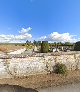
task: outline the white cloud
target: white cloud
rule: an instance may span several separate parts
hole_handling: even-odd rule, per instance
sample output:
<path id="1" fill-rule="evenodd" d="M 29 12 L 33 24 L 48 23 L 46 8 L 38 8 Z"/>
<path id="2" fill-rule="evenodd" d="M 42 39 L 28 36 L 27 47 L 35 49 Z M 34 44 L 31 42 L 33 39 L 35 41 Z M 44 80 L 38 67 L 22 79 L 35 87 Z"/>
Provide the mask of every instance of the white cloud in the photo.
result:
<path id="1" fill-rule="evenodd" d="M 61 34 L 57 32 L 54 32 L 48 35 L 49 36 L 44 36 L 40 37 L 40 40 L 52 41 L 61 42 L 71 42 L 72 43 L 77 41 L 77 38 L 76 40 L 75 35 L 71 35 L 68 33 L 63 33 Z"/>
<path id="2" fill-rule="evenodd" d="M 33 29 L 30 27 L 26 28 L 28 29 L 22 28 L 21 31 L 18 32 L 21 34 L 25 34 L 25 33 L 30 31 L 31 30 Z"/>
<path id="3" fill-rule="evenodd" d="M 5 34 L 0 35 L 0 42 L 3 42 L 1 43 L 6 42 L 10 42 L 15 41 L 13 42 L 20 40 L 25 40 L 29 38 L 32 38 L 32 35 L 28 33 L 32 28 L 28 27 L 30 28 L 24 29 L 26 28 L 22 28 L 21 31 L 18 32 L 21 34 L 17 35 L 3 35 Z"/>

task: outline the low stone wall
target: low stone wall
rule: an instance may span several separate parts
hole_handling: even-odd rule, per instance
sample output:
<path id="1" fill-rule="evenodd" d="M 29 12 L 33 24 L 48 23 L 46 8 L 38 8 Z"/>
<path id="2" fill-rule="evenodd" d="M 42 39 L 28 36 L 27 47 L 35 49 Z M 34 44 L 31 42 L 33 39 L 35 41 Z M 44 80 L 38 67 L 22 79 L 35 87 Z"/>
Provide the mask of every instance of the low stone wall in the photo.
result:
<path id="1" fill-rule="evenodd" d="M 66 65 L 68 70 L 73 70 L 80 69 L 80 55 L 78 52 L 77 54 L 73 53 L 75 54 L 71 54 L 67 55 L 69 54 L 58 55 L 52 56 L 54 55 L 49 56 L 45 56 L 47 55 L 38 57 L 34 56 L 35 57 L 20 58 L 4 59 L 0 59 L 0 78 L 9 78 L 17 76 L 22 77 L 20 76 L 25 76 L 41 73 L 47 73 L 49 71 L 53 71 L 53 67 L 55 64 L 59 62 L 64 64 Z"/>

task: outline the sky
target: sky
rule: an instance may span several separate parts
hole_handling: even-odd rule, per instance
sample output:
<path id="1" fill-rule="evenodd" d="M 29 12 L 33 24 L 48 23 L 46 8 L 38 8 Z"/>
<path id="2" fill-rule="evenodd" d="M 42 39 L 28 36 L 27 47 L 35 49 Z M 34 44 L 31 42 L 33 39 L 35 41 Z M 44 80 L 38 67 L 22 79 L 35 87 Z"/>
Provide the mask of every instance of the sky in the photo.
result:
<path id="1" fill-rule="evenodd" d="M 79 41 L 80 37 L 80 0 L 0 0 L 0 42 L 10 42 L 8 43 L 17 42 L 25 42 L 27 40 L 32 40 L 30 41 L 37 40 L 45 40 L 53 42 L 74 42 Z"/>

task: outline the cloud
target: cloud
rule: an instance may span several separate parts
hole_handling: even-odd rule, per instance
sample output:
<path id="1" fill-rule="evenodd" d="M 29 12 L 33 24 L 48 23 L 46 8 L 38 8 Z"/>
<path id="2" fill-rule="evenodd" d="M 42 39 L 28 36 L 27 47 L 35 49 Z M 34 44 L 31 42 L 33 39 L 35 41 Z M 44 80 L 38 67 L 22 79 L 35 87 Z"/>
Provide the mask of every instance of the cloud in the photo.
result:
<path id="1" fill-rule="evenodd" d="M 18 32 L 21 34 L 25 34 L 25 33 L 30 31 L 31 30 L 33 29 L 30 27 L 26 28 L 28 29 L 22 28 L 21 31 Z"/>
<path id="2" fill-rule="evenodd" d="M 71 35 L 68 33 L 63 33 L 61 34 L 57 32 L 54 32 L 48 35 L 49 36 L 44 36 L 40 37 L 40 40 L 52 41 L 61 42 L 71 42 L 72 43 L 77 41 L 77 38 L 76 40 L 75 35 Z"/>
<path id="3" fill-rule="evenodd" d="M 0 35 L 0 42 L 3 42 L 1 43 L 6 42 L 10 42 L 15 41 L 13 42 L 20 40 L 18 41 L 23 40 L 25 40 L 29 38 L 32 38 L 32 35 L 28 33 L 32 28 L 28 27 L 30 28 L 24 29 L 26 28 L 22 28 L 20 32 L 19 30 L 19 35 L 3 35 L 5 34 Z"/>

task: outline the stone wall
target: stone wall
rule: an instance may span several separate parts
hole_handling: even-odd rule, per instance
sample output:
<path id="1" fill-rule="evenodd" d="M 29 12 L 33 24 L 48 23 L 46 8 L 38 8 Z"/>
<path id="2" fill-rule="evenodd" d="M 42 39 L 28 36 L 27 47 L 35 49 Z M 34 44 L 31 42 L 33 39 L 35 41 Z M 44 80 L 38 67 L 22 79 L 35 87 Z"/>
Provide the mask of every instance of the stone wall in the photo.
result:
<path id="1" fill-rule="evenodd" d="M 49 56 L 45 56 L 47 55 L 38 57 L 34 56 L 35 57 L 20 58 L 4 59 L 0 59 L 0 78 L 6 78 L 18 76 L 20 77 L 22 76 L 26 76 L 34 74 L 43 73 L 47 73 L 49 71 L 53 71 L 53 68 L 52 68 L 55 64 L 59 62 L 64 64 L 66 65 L 68 70 L 71 70 L 80 69 L 80 54 L 78 53 L 76 54 L 71 54 L 67 55 L 69 54 L 58 55 L 52 56 L 54 55 Z"/>

